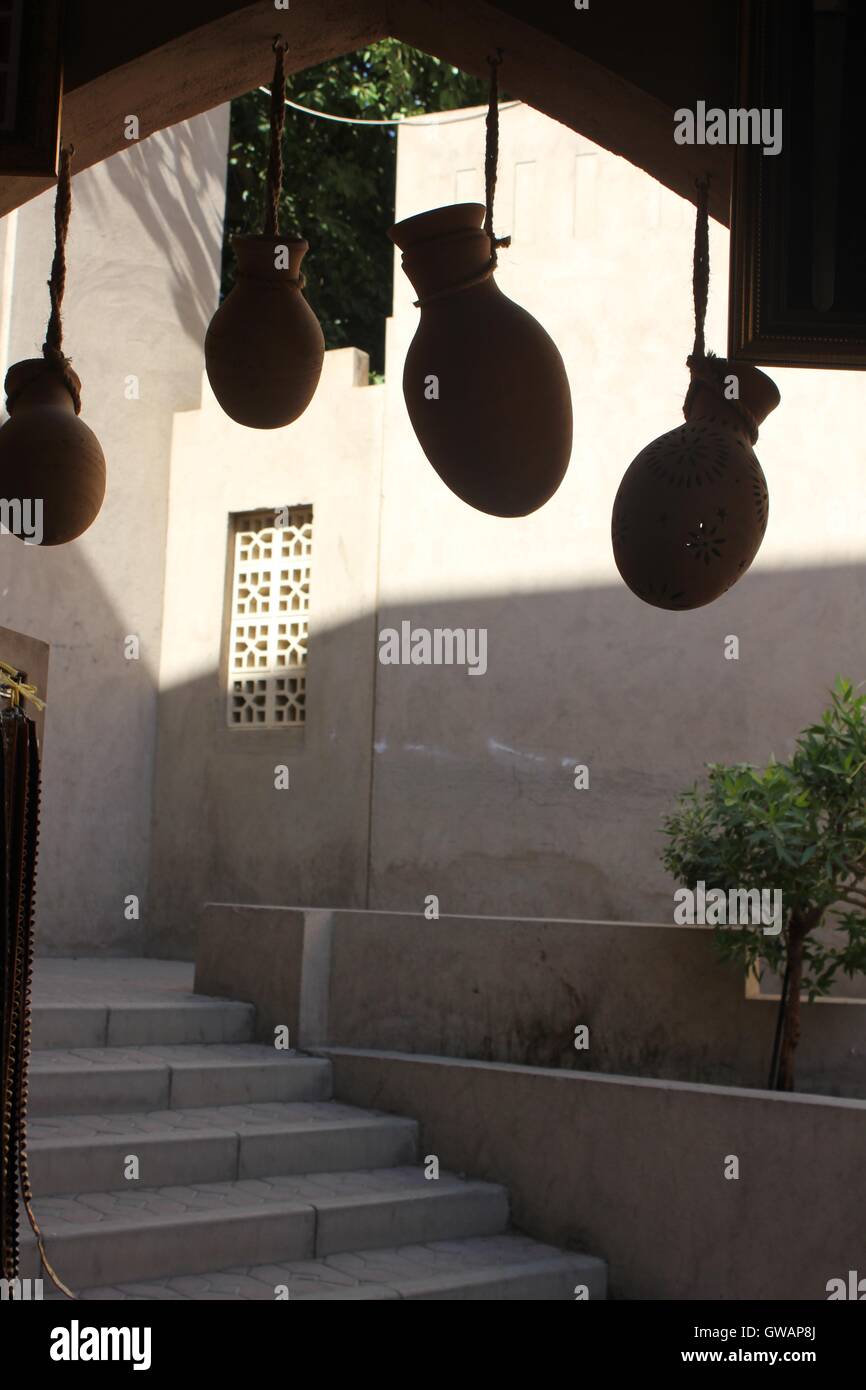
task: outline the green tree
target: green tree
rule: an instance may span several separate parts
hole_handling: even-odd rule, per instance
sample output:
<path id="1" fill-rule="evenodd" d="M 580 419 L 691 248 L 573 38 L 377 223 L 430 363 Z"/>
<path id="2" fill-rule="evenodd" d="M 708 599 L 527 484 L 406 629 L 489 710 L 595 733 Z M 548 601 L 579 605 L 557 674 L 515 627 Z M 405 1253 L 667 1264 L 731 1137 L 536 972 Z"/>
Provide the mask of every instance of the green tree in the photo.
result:
<path id="1" fill-rule="evenodd" d="M 384 322 L 391 309 L 393 247 L 386 234 L 393 221 L 396 169 L 396 130 L 394 126 L 344 124 L 313 117 L 287 106 L 283 148 L 285 170 L 280 212 L 282 231 L 306 236 L 311 248 L 304 262 L 307 296 L 322 325 L 327 348 L 354 345 L 369 352 L 372 371 L 380 375 L 384 367 Z M 390 38 L 287 78 L 287 97 L 313 109 L 367 120 L 392 118 L 477 104 L 486 101 L 485 85 L 450 65 Z M 228 238 L 235 233 L 261 231 L 269 144 L 269 96 L 256 90 L 232 102 L 223 275 L 223 295 L 233 286 L 235 266 Z M 478 121 L 479 148 L 483 148 L 484 124 Z"/>
<path id="2" fill-rule="evenodd" d="M 685 792 L 663 826 L 668 839 L 662 862 L 680 883 L 691 886 L 703 880 L 708 890 L 756 889 L 781 890 L 783 909 L 782 932 L 766 936 L 761 925 L 716 927 L 716 942 L 722 956 L 761 970 L 764 962 L 784 976 L 772 1080 L 778 1055 L 777 1088 L 794 1089 L 794 1053 L 800 1037 L 801 991 L 811 1000 L 827 994 L 839 970 L 850 976 L 866 969 L 866 695 L 857 693 L 851 683 L 838 677 L 821 720 L 802 731 L 789 762 L 771 761 L 763 770 L 749 765 L 708 765 L 708 783 Z M 836 930 L 817 936 L 820 927 Z"/>

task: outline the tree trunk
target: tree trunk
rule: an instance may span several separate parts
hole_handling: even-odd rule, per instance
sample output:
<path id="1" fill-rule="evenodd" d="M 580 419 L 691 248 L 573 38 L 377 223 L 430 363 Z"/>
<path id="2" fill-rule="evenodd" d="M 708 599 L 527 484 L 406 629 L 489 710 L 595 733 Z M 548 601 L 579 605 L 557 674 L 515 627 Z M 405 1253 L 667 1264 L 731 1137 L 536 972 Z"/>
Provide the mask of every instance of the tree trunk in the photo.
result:
<path id="1" fill-rule="evenodd" d="M 800 1037 L 801 1005 L 800 999 L 802 978 L 803 944 L 809 929 L 809 924 L 793 914 L 788 926 L 788 990 L 785 1002 L 783 1030 L 777 1086 L 780 1091 L 794 1091 L 794 1056 Z"/>

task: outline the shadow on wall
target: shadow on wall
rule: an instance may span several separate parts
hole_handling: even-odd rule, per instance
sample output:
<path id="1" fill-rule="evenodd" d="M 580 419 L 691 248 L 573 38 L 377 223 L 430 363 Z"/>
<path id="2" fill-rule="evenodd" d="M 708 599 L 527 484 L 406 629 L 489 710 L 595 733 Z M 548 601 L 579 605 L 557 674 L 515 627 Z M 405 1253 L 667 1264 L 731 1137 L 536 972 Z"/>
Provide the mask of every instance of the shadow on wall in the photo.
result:
<path id="1" fill-rule="evenodd" d="M 211 172 L 225 156 L 225 134 L 216 122 L 200 120 L 173 130 L 171 148 L 160 150 L 156 159 L 149 150 L 133 145 L 119 158 L 110 159 L 103 165 L 109 186 L 104 191 L 95 180 L 87 184 L 85 197 L 98 217 L 101 204 L 107 225 L 116 214 L 117 195 L 131 207 L 157 253 L 160 276 L 170 275 L 176 319 L 171 332 L 183 331 L 199 356 L 214 306 L 210 285 L 215 259 L 218 265 L 220 242 L 215 236 L 215 226 L 221 225 L 207 201 L 212 195 Z M 176 410 L 195 409 L 200 406 L 200 370 L 193 374 L 188 400 L 177 403 Z"/>
<path id="2" fill-rule="evenodd" d="M 43 824 L 38 891 L 39 950 L 63 953 L 140 952 L 143 918 L 127 917 L 126 899 L 135 896 L 146 913 L 163 601 L 168 487 L 176 412 L 201 405 L 203 331 L 217 303 L 221 241 L 227 111 L 215 111 L 150 137 L 74 177 L 64 341 L 84 384 L 84 418 L 100 440 L 107 461 L 108 487 L 102 510 L 88 533 L 73 545 L 43 550 L 0 536 L 0 623 L 50 643 L 51 686 L 46 721 Z M 49 309 L 45 284 L 53 240 L 53 194 L 45 193 L 20 209 L 5 295 L 9 360 L 37 353 Z M 139 642 L 139 660 L 127 660 L 126 636 Z"/>
<path id="3" fill-rule="evenodd" d="M 42 813 L 37 888 L 37 948 L 41 954 L 136 953 L 142 947 L 142 922 L 124 917 L 124 898 L 133 892 L 145 898 L 150 809 L 150 770 L 154 753 L 153 710 L 156 698 L 156 676 L 146 660 L 124 660 L 124 639 L 131 628 L 102 586 L 82 550 L 75 545 L 48 550 L 23 545 L 14 536 L 0 536 L 0 620 L 50 643 L 49 690 L 42 767 Z"/>
<path id="4" fill-rule="evenodd" d="M 376 908 L 423 912 L 427 895 L 436 895 L 442 913 L 671 922 L 673 887 L 659 864 L 661 816 L 710 761 L 755 761 L 790 755 L 796 734 L 821 711 L 836 671 L 864 678 L 863 565 L 754 574 L 718 603 L 693 613 L 663 613 L 641 605 L 623 586 L 412 602 L 331 630 L 311 630 L 306 727 L 281 730 L 228 729 L 218 672 L 161 693 L 147 953 L 191 957 L 199 911 L 205 901 Z M 483 676 L 452 666 L 381 665 L 376 634 L 406 620 L 417 628 L 484 629 L 488 668 Z M 739 660 L 725 659 L 726 638 L 739 638 Z M 589 787 L 575 788 L 575 767 L 588 768 Z M 279 765 L 289 769 L 289 789 L 274 787 Z"/>

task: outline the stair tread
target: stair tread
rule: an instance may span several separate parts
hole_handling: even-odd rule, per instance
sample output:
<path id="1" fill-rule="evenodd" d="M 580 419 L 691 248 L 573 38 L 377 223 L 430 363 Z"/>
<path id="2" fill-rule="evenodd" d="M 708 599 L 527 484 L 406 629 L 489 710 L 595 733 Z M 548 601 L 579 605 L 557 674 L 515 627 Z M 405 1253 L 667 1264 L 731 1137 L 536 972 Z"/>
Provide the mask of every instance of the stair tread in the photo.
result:
<path id="1" fill-rule="evenodd" d="M 29 1146 L 45 1195 L 36 1187 L 36 1215 L 57 1267 L 85 1299 L 274 1300 L 284 1284 L 291 1299 L 572 1299 L 575 1283 L 586 1283 L 593 1298 L 605 1298 L 606 1266 L 602 1260 L 554 1248 L 509 1229 L 508 1192 L 502 1185 L 446 1173 L 429 1180 L 417 1156 L 417 1121 L 331 1100 L 331 1061 L 254 1042 L 254 1005 L 194 993 L 192 965 L 165 961 L 78 960 L 38 962 Z M 142 1171 L 153 1185 L 121 1181 L 117 1155 L 142 1153 Z M 33 1234 L 22 1234 L 23 1263 L 35 1274 L 39 1263 Z"/>
<path id="2" fill-rule="evenodd" d="M 31 1067 L 30 1117 L 62 1115 L 111 1114 L 236 1104 L 327 1100 L 331 1092 L 331 1068 L 328 1060 L 253 1042 L 160 1043 L 45 1049 L 33 1052 Z"/>
<path id="3" fill-rule="evenodd" d="M 204 1043 L 252 1042 L 255 1008 L 251 1003 L 167 990 L 161 999 L 131 989 L 125 994 L 100 996 L 97 990 L 87 997 L 63 1000 L 37 995 L 32 1009 L 33 1049 L 82 1049 Z"/>
<path id="4" fill-rule="evenodd" d="M 179 1044 L 53 1049 L 35 1049 L 31 1058 L 31 1073 L 62 1070 L 119 1069 L 153 1066 L 193 1067 L 281 1066 L 297 1063 L 321 1068 L 329 1066 L 325 1059 L 312 1057 L 289 1050 L 278 1050 L 265 1044 L 245 1043 L 177 1043 Z"/>
<path id="5" fill-rule="evenodd" d="M 105 1300 L 274 1300 L 276 1286 L 286 1286 L 290 1298 L 399 1298 L 438 1288 L 443 1291 L 468 1282 L 480 1285 L 506 1279 L 558 1272 L 577 1279 L 592 1278 L 604 1287 L 605 1267 L 601 1260 L 549 1246 L 514 1231 L 496 1235 L 464 1238 L 337 1254 L 314 1260 L 278 1262 L 257 1266 L 240 1266 L 206 1273 L 127 1283 L 84 1290 L 79 1298 Z"/>
<path id="6" fill-rule="evenodd" d="M 28 1145 L 31 1152 L 52 1145 L 159 1139 L 187 1139 L 203 1135 L 237 1135 L 286 1133 L 314 1128 L 368 1126 L 372 1123 L 388 1127 L 415 1128 L 415 1122 L 406 1118 L 331 1101 L 300 1101 L 296 1102 L 259 1102 L 137 1112 L 72 1114 L 31 1118 L 28 1122 Z"/>
<path id="7" fill-rule="evenodd" d="M 50 1196 L 37 1200 L 37 1216 L 44 1235 L 56 1237 L 90 1228 L 121 1230 L 153 1225 L 262 1216 L 262 1212 L 329 1208 L 387 1201 L 419 1200 L 440 1201 L 448 1197 L 505 1196 L 501 1186 L 442 1173 L 438 1180 L 427 1180 L 421 1167 L 412 1166 L 261 1178 L 156 1188 L 136 1188 L 62 1196 Z"/>
<path id="8" fill-rule="evenodd" d="M 45 1003 L 114 1005 L 128 1000 L 161 1002 L 183 1000 L 192 997 L 211 1000 L 213 996 L 196 996 L 193 992 L 195 963 L 139 957 L 38 957 L 34 965 L 34 1004 L 38 1007 Z"/>
<path id="9" fill-rule="evenodd" d="M 129 994 L 110 998 L 97 997 L 76 999 L 51 998 L 35 996 L 32 1002 L 32 1011 L 49 1010 L 85 1010 L 119 1011 L 131 1009 L 140 1010 L 150 1010 L 156 1013 L 166 1012 L 189 1007 L 208 1009 L 250 1010 L 255 1006 L 244 1001 L 184 992 L 166 993 L 164 997 L 146 995 L 132 990 Z"/>

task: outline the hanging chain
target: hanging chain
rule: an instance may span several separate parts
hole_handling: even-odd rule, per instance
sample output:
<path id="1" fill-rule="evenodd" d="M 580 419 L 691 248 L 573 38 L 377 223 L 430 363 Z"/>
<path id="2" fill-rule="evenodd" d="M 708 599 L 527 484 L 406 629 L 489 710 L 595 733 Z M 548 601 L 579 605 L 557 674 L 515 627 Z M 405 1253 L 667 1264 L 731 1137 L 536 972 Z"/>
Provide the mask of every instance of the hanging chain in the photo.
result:
<path id="1" fill-rule="evenodd" d="M 710 265 L 709 258 L 708 197 L 710 178 L 708 173 L 704 178 L 696 179 L 697 197 L 697 206 L 695 230 L 693 270 L 693 288 L 695 315 L 695 336 L 692 357 L 701 358 L 706 357 L 705 344 L 705 321 L 708 299 Z"/>
<path id="2" fill-rule="evenodd" d="M 486 121 L 485 178 L 485 196 L 486 208 L 484 228 L 490 240 L 491 252 L 491 265 L 494 270 L 497 264 L 499 247 L 510 245 L 511 237 L 497 238 L 494 233 L 493 212 L 498 169 L 499 127 L 499 102 L 498 69 L 502 61 L 502 50 L 497 49 L 494 55 L 487 58 L 490 69 L 489 97 Z"/>
<path id="3" fill-rule="evenodd" d="M 51 310 L 42 351 L 45 359 L 62 378 L 73 400 L 76 414 L 80 413 L 81 405 L 79 388 L 70 370 L 69 360 L 62 351 L 63 328 L 62 319 L 62 305 L 66 283 L 66 262 L 65 249 L 71 213 L 72 200 L 71 189 L 71 160 L 75 147 L 71 145 L 61 150 L 54 214 L 55 234 L 55 251 L 48 285 L 51 305 Z"/>
<path id="4" fill-rule="evenodd" d="M 282 144 L 285 121 L 285 83 L 284 56 L 289 46 L 278 36 L 274 42 L 275 62 L 271 87 L 270 122 L 270 148 L 268 169 L 264 234 L 270 236 L 279 236 L 279 207 L 283 178 L 283 161 Z"/>
<path id="5" fill-rule="evenodd" d="M 18 1098 L 18 1163 L 21 1198 L 37 1245 L 41 1268 L 57 1290 L 69 1299 L 76 1300 L 76 1295 L 59 1276 L 48 1258 L 44 1236 L 33 1209 L 33 1191 L 30 1177 L 27 1138 L 27 1120 L 29 1097 L 29 1072 L 32 1043 L 32 1008 L 35 896 L 34 890 L 38 859 L 41 792 L 39 758 L 35 728 L 31 720 L 26 719 L 28 768 L 25 786 L 25 822 L 27 829 L 27 859 L 22 865 L 22 900 L 24 904 L 21 938 L 24 947 L 20 983 L 21 990 L 20 1017 L 22 1021 L 20 1079 Z"/>

